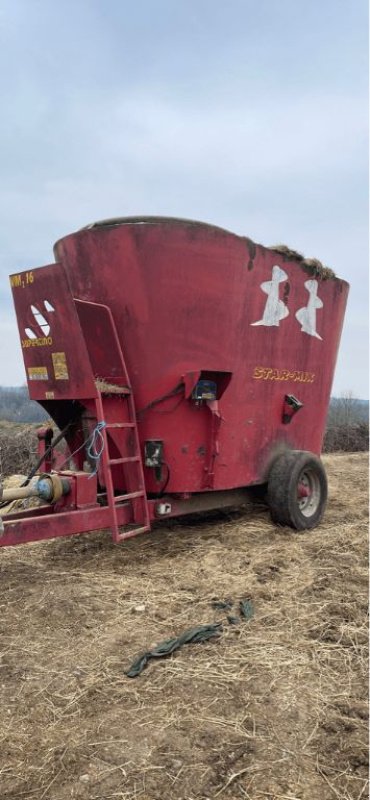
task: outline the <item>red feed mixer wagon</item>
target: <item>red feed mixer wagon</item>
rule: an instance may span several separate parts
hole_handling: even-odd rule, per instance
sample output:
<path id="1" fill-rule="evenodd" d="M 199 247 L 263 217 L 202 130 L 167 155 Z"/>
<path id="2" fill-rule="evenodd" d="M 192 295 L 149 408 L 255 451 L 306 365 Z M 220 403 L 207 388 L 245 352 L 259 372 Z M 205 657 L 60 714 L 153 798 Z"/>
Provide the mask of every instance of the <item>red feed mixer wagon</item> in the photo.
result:
<path id="1" fill-rule="evenodd" d="M 315 260 L 309 261 L 284 247 L 269 249 L 210 224 L 170 218 L 140 217 L 108 220 L 90 225 L 57 241 L 54 250 L 56 263 L 10 276 L 30 396 L 41 404 L 59 429 L 58 436 L 51 427 L 40 428 L 38 464 L 21 488 L 2 490 L 2 506 L 11 499 L 38 496 L 39 506 L 2 514 L 1 546 L 110 528 L 115 542 L 149 531 L 154 520 L 244 502 L 251 486 L 266 485 L 268 502 L 274 521 L 300 530 L 315 527 L 323 515 L 327 494 L 326 476 L 319 457 L 349 285 Z M 62 436 L 67 446 L 63 456 L 55 449 Z"/>

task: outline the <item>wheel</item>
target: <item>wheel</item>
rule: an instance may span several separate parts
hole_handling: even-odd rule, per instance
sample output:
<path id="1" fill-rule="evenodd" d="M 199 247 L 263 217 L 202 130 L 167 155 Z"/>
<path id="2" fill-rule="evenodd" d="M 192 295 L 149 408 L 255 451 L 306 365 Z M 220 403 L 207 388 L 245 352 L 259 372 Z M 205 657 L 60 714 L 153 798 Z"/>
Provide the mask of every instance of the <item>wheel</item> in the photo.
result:
<path id="1" fill-rule="evenodd" d="M 267 497 L 272 519 L 282 525 L 288 525 L 298 530 L 313 529 L 320 522 L 326 506 L 327 498 L 327 480 L 325 470 L 320 459 L 310 452 L 300 451 L 288 451 L 276 459 L 269 472 Z"/>

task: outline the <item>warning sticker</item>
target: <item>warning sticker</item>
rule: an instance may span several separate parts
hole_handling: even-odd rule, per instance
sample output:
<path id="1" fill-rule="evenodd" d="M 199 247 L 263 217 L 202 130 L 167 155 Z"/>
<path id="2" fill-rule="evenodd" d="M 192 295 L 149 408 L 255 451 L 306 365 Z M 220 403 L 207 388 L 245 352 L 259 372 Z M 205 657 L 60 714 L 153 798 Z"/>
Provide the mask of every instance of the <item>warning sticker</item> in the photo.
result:
<path id="1" fill-rule="evenodd" d="M 52 358 L 54 370 L 55 380 L 68 380 L 69 378 L 68 370 L 66 360 L 66 356 L 64 352 L 52 353 Z"/>
<path id="2" fill-rule="evenodd" d="M 48 374 L 47 367 L 43 366 L 38 366 L 40 367 L 29 367 L 28 370 L 28 374 L 29 380 L 48 380 Z"/>

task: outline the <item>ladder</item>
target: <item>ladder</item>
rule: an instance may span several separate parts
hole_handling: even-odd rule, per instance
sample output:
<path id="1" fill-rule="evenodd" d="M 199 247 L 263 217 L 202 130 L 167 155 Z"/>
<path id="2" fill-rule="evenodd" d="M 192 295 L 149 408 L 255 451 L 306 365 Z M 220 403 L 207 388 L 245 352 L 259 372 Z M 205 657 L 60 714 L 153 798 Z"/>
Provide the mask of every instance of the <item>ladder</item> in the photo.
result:
<path id="1" fill-rule="evenodd" d="M 120 342 L 111 310 L 107 305 L 74 299 L 87 347 L 96 389 L 95 405 L 97 421 L 106 423 L 101 429 L 104 446 L 101 456 L 102 475 L 105 486 L 107 503 L 110 510 L 112 536 L 115 543 L 119 542 L 150 530 L 150 515 L 146 493 L 143 466 L 141 455 L 134 399 Z M 132 520 L 120 531 L 118 523 L 118 508 L 128 503 L 132 508 Z M 96 347 L 96 335 L 92 336 L 90 332 L 98 330 L 103 346 Z M 124 487 L 120 494 L 115 494 L 115 485 Z"/>
<path id="2" fill-rule="evenodd" d="M 105 427 L 101 430 L 104 446 L 101 458 L 106 487 L 107 502 L 111 512 L 111 525 L 113 541 L 117 543 L 150 530 L 150 518 L 145 486 L 133 395 L 130 388 L 120 395 L 122 406 L 126 406 L 124 417 L 128 420 L 124 422 L 110 422 L 109 403 L 106 397 L 106 393 L 98 389 L 98 395 L 96 401 L 97 421 L 105 421 Z M 133 522 L 125 526 L 124 532 L 120 532 L 118 524 L 117 507 L 122 504 L 128 502 L 132 505 Z M 118 467 L 117 473 L 122 477 L 122 484 L 129 488 L 124 493 L 116 495 L 114 491 L 114 485 L 112 473 L 112 467 Z M 127 447 L 124 447 L 125 437 L 120 435 L 126 433 L 130 433 L 130 455 L 127 454 Z M 122 453 L 117 457 L 112 457 L 111 451 L 113 445 Z"/>

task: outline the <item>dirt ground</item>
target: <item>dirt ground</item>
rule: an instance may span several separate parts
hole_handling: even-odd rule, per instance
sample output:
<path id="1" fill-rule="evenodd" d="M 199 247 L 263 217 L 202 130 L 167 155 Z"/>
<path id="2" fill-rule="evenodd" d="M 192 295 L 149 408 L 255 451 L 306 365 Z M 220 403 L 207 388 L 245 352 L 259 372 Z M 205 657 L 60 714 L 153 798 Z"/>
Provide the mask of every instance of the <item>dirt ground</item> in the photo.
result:
<path id="1" fill-rule="evenodd" d="M 367 769 L 367 456 L 363 454 L 325 456 L 329 478 L 330 501 L 323 524 L 312 533 L 298 534 L 271 524 L 266 508 L 258 507 L 162 525 L 149 535 L 113 547 L 108 534 L 102 533 L 1 550 L 0 695 L 0 800 L 111 800 L 214 800 L 295 800 L 365 800 L 368 796 Z M 124 672 L 139 653 L 193 626 L 218 620 L 224 622 L 221 637 L 203 644 L 186 645 L 173 656 L 150 662 L 141 676 L 130 680 Z M 236 614 L 239 600 L 248 597 L 254 605 L 254 618 L 230 626 L 224 611 L 212 608 L 212 598 L 233 600 Z"/>

